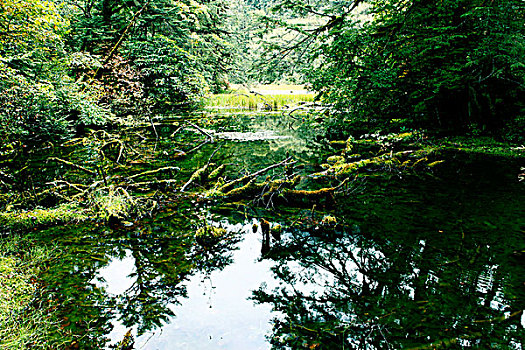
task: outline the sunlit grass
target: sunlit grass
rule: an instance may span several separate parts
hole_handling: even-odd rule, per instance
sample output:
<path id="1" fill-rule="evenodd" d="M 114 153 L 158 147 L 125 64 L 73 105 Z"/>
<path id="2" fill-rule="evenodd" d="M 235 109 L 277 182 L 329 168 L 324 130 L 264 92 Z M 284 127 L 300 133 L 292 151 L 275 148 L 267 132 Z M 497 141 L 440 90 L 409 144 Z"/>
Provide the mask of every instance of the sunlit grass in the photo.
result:
<path id="1" fill-rule="evenodd" d="M 218 94 L 210 96 L 206 102 L 206 107 L 227 107 L 249 109 L 267 109 L 276 110 L 284 107 L 298 104 L 302 102 L 313 102 L 314 94 L 292 94 L 285 94 L 267 95 L 263 96 L 256 94 Z"/>

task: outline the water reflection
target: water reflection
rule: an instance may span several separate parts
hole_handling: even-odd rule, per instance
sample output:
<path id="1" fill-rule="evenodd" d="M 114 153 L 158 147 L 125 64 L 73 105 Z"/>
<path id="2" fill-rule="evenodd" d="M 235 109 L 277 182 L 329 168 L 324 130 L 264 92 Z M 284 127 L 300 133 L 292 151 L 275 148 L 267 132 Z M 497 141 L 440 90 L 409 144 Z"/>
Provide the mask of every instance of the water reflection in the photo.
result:
<path id="1" fill-rule="evenodd" d="M 284 285 L 275 289 L 261 287 L 252 295 L 255 302 L 271 305 L 286 315 L 276 320 L 271 341 L 274 348 L 294 348 L 398 349 L 402 348 L 423 349 L 446 347 L 506 348 L 521 349 L 525 345 L 523 320 L 525 268 L 512 251 L 523 247 L 523 228 L 522 205 L 515 194 L 524 192 L 519 188 L 500 190 L 497 198 L 492 191 L 469 192 L 467 187 L 460 191 L 449 184 L 440 182 L 436 192 L 418 191 L 418 181 L 410 185 L 394 181 L 387 185 L 370 183 L 367 193 L 340 203 L 337 226 L 323 224 L 319 215 L 304 216 L 302 223 L 289 227 L 289 235 L 266 256 L 274 262 L 273 273 Z M 453 195 L 459 200 L 455 204 L 448 201 Z M 489 215 L 490 222 L 482 220 Z"/>
<path id="2" fill-rule="evenodd" d="M 63 326 L 72 332 L 83 336 L 83 349 L 101 349 L 119 340 L 128 329 L 133 329 L 138 349 L 216 349 L 317 348 L 378 349 L 462 347 L 523 349 L 524 267 L 521 262 L 523 247 L 523 188 L 500 180 L 494 189 L 486 178 L 470 184 L 443 177 L 439 178 L 368 179 L 365 190 L 337 200 L 328 213 L 310 209 L 284 208 L 270 210 L 202 205 L 199 201 L 181 201 L 133 227 L 86 227 L 52 228 L 34 235 L 35 241 L 56 241 L 65 253 L 43 276 L 51 303 L 65 316 Z M 204 224 L 225 227 L 228 233 L 213 248 L 200 246 L 195 239 L 195 231 Z M 262 233 L 262 221 L 272 228 L 279 223 L 283 228 L 278 240 Z"/>
<path id="3" fill-rule="evenodd" d="M 108 265 L 97 271 L 96 278 L 92 283 L 94 283 L 100 288 L 104 288 L 107 293 L 114 295 L 119 295 L 123 294 L 128 290 L 136 283 L 136 279 L 132 277 L 135 271 L 135 260 L 132 255 L 131 251 L 126 251 L 126 255 L 122 259 L 116 258 L 108 262 Z"/>
<path id="4" fill-rule="evenodd" d="M 254 222 L 243 219 L 242 224 L 229 223 L 228 218 L 211 214 L 206 208 L 198 209 L 193 205 L 191 216 L 187 216 L 186 204 L 171 208 L 152 219 L 132 228 L 118 227 L 111 230 L 98 227 L 72 227 L 68 230 L 52 228 L 33 237 L 37 241 L 55 241 L 64 253 L 58 263 L 50 267 L 44 275 L 50 300 L 65 318 L 64 327 L 81 336 L 83 340 L 82 347 L 88 349 L 102 349 L 119 342 L 129 329 L 136 338 L 136 348 L 151 349 L 216 349 L 267 349 L 266 336 L 272 328 L 270 322 L 272 315 L 270 306 L 256 306 L 247 298 L 263 281 L 272 287 L 269 262 L 260 260 L 261 232 L 252 230 Z M 223 227 L 228 231 L 220 242 L 211 247 L 204 247 L 195 242 L 195 230 L 203 224 Z"/>
<path id="5" fill-rule="evenodd" d="M 245 207 L 239 212 L 235 206 L 223 208 L 216 202 L 202 209 L 202 200 L 191 198 L 176 201 L 154 217 L 129 227 L 81 226 L 56 227 L 32 234 L 35 241 L 56 242 L 64 254 L 46 272 L 43 278 L 50 308 L 57 308 L 64 317 L 63 328 L 82 337 L 82 349 L 101 349 L 118 341 L 128 329 L 133 329 L 138 349 L 265 349 L 270 346 L 287 349 L 379 349 L 460 347 L 524 349 L 523 314 L 525 303 L 523 254 L 524 244 L 524 188 L 515 182 L 516 171 L 509 171 L 496 161 L 481 161 L 446 155 L 447 174 L 436 172 L 433 177 L 370 177 L 362 189 L 325 206 L 325 212 L 279 207 L 267 212 Z M 274 130 L 286 138 L 260 139 L 243 142 L 222 139 L 214 163 L 232 163 L 224 176 L 232 178 L 286 158 L 288 151 L 304 168 L 296 172 L 311 173 L 316 159 L 323 159 L 320 141 L 308 126 L 296 127 L 293 120 L 241 114 L 232 128 L 217 129 L 228 134 Z M 160 160 L 167 163 L 180 154 L 176 149 L 188 142 L 188 129 L 171 138 L 173 125 L 157 131 L 164 136 L 161 146 L 169 150 Z M 222 226 L 229 232 L 214 248 L 199 246 L 194 233 L 205 224 Z M 176 162 L 188 179 L 190 173 L 208 162 L 218 144 L 206 144 L 199 153 Z M 278 222 L 284 229 L 277 240 L 252 229 L 252 216 L 273 226 Z M 301 203 L 310 208 L 321 203 Z M 322 220 L 330 214 L 335 220 Z"/>
<path id="6" fill-rule="evenodd" d="M 232 257 L 232 264 L 219 271 L 203 272 L 193 276 L 187 285 L 187 293 L 188 299 L 178 306 L 173 306 L 172 310 L 176 315 L 171 322 L 155 332 L 145 334 L 137 340 L 138 348 L 159 349 L 267 349 L 270 348 L 265 338 L 271 329 L 270 321 L 273 316 L 269 305 L 255 305 L 248 299 L 251 295 L 251 291 L 257 288 L 262 281 L 273 287 L 275 283 L 270 275 L 270 269 L 271 264 L 267 261 L 259 262 L 258 258 L 260 254 L 260 232 L 252 232 L 252 223 L 247 223 L 243 225 L 224 225 L 231 231 L 241 233 L 243 238 Z"/>

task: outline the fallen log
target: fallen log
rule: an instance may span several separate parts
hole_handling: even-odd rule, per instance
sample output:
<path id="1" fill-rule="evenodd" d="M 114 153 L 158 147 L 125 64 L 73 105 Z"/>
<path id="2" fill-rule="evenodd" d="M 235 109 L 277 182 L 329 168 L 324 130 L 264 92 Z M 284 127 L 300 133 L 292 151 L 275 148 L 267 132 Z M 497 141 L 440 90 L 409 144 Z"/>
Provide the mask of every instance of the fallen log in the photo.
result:
<path id="1" fill-rule="evenodd" d="M 137 174 L 133 175 L 128 177 L 128 179 L 133 179 L 144 176 L 156 174 L 160 172 L 167 171 L 180 171 L 180 169 L 179 167 L 169 166 L 165 166 L 167 167 L 163 167 L 156 169 L 147 171 Z"/>
<path id="2" fill-rule="evenodd" d="M 250 180 L 254 179 L 270 170 L 278 167 L 284 165 L 290 165 L 295 163 L 288 163 L 293 157 L 287 157 L 286 159 L 278 163 L 269 166 L 265 168 L 237 179 L 228 182 L 223 185 L 219 188 L 219 193 L 228 193 L 233 188 L 238 185 L 246 185 Z"/>

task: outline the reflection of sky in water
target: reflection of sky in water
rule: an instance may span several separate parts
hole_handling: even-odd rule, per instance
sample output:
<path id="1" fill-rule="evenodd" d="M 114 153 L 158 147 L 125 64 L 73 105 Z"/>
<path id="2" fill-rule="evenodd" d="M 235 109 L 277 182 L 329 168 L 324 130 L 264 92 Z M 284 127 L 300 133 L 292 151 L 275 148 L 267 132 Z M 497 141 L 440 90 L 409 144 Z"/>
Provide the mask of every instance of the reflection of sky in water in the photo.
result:
<path id="1" fill-rule="evenodd" d="M 93 282 L 97 287 L 105 289 L 107 293 L 117 296 L 125 293 L 135 283 L 136 279 L 129 277 L 135 270 L 135 260 L 132 256 L 130 251 L 126 251 L 126 256 L 122 259 L 115 258 L 110 261 L 108 265 L 98 271 L 96 278 Z M 123 336 L 127 331 L 125 327 L 117 321 L 113 320 L 114 329 L 112 331 L 108 336 L 112 344 L 114 344 L 121 340 Z"/>
<path id="2" fill-rule="evenodd" d="M 188 298 L 179 300 L 182 305 L 170 305 L 176 316 L 160 329 L 147 333 L 135 340 L 135 348 L 149 350 L 186 349 L 269 349 L 271 345 L 265 340 L 272 330 L 271 319 L 279 315 L 271 312 L 271 304 L 256 305 L 249 298 L 264 282 L 268 285 L 266 290 L 272 290 L 277 284 L 270 271 L 271 263 L 267 260 L 259 261 L 261 245 L 261 232 L 252 233 L 252 224 L 230 226 L 221 224 L 232 232 L 241 232 L 243 239 L 238 245 L 239 250 L 233 251 L 233 264 L 227 266 L 221 271 L 214 271 L 208 275 L 200 273 L 192 277 L 187 283 L 187 292 Z M 134 259 L 129 252 L 123 259 L 114 259 L 105 267 L 99 271 L 94 282 L 111 294 L 119 296 L 132 286 L 134 279 L 128 277 L 135 269 Z M 288 268 L 297 275 L 306 274 L 312 277 L 309 281 L 298 281 L 293 286 L 307 294 L 322 293 L 326 287 L 337 284 L 334 276 L 313 266 L 303 267 L 295 261 L 287 262 Z M 351 259 L 346 259 L 346 266 L 338 266 L 354 278 L 358 285 L 362 282 L 363 276 Z M 506 319 L 511 315 L 503 303 L 504 297 L 499 290 L 490 303 L 491 308 L 504 312 Z M 478 287 L 478 292 L 485 292 L 492 287 L 494 266 L 481 276 L 482 281 Z M 109 337 L 113 345 L 121 340 L 127 329 L 117 321 L 113 321 L 114 328 Z M 361 250 L 350 242 L 342 242 L 356 257 Z M 381 260 L 382 256 L 375 249 L 370 249 L 369 254 Z M 349 315 L 339 314 L 341 321 L 351 322 Z M 413 299 L 413 289 L 405 284 L 403 289 L 408 289 Z M 525 313 L 521 317 L 521 323 L 525 328 Z M 284 232 L 283 241 L 287 241 L 290 237 Z M 420 242 L 420 246 L 424 246 L 426 242 Z"/>
<path id="3" fill-rule="evenodd" d="M 273 316 L 269 305 L 255 305 L 252 300 L 247 300 L 253 290 L 258 288 L 263 281 L 271 284 L 270 263 L 266 261 L 260 262 L 256 261 L 260 254 L 260 233 L 252 233 L 250 224 L 243 226 L 238 225 L 229 229 L 233 231 L 243 230 L 244 239 L 239 245 L 239 250 L 235 251 L 233 256 L 234 262 L 221 271 L 214 271 L 208 276 L 201 274 L 192 277 L 187 286 L 188 299 L 181 300 L 181 305 L 171 306 L 176 315 L 169 324 L 153 333 L 146 334 L 135 341 L 137 349 L 241 349 L 268 349 L 269 345 L 264 337 L 271 331 L 270 321 Z"/>
<path id="4" fill-rule="evenodd" d="M 188 298 L 179 300 L 182 304 L 170 306 L 176 316 L 172 318 L 170 323 L 155 331 L 147 333 L 135 340 L 135 348 L 148 350 L 185 349 L 266 349 L 270 347 L 265 337 L 271 330 L 271 320 L 276 314 L 271 314 L 271 305 L 255 305 L 249 298 L 254 290 L 264 282 L 272 289 L 276 284 L 271 275 L 269 261 L 257 261 L 260 255 L 261 243 L 261 232 L 252 233 L 252 223 L 243 226 L 239 225 L 227 227 L 231 231 L 241 231 L 244 238 L 238 245 L 239 249 L 233 252 L 234 263 L 219 271 L 215 271 L 208 275 L 201 274 L 191 277 L 187 285 Z M 120 295 L 133 285 L 134 279 L 126 277 L 134 271 L 134 258 L 129 254 L 123 259 L 114 259 L 105 267 L 99 271 L 95 283 L 100 287 L 104 287 L 109 294 Z M 109 335 L 112 345 L 120 341 L 128 329 L 118 322 L 114 321 L 114 329 Z"/>
<path id="5" fill-rule="evenodd" d="M 131 252 L 127 251 L 126 257 L 122 259 L 112 259 L 108 265 L 98 271 L 97 276 L 94 282 L 98 287 L 103 287 L 109 294 L 118 295 L 123 293 L 132 286 L 136 279 L 128 277 L 130 274 L 134 272 L 135 266 L 135 259 L 131 256 Z"/>

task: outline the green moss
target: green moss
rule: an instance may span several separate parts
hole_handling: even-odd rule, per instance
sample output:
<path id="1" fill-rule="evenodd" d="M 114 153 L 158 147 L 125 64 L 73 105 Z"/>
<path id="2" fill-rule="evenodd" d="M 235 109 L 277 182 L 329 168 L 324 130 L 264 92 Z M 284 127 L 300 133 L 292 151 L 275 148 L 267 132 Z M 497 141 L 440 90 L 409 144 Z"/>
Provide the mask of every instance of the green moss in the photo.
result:
<path id="1" fill-rule="evenodd" d="M 88 219 L 89 215 L 88 211 L 73 204 L 64 204 L 54 208 L 46 209 L 41 208 L 28 211 L 10 211 L 0 213 L 0 227 L 3 227 L 7 231 L 19 231 L 32 229 L 37 227 L 63 223 L 80 222 Z"/>
<path id="2" fill-rule="evenodd" d="M 330 164 L 335 164 L 344 162 L 344 160 L 345 160 L 343 156 L 332 156 L 327 158 L 327 162 Z"/>
<path id="3" fill-rule="evenodd" d="M 272 229 L 271 230 L 272 234 L 281 234 L 283 230 L 283 227 L 279 224 L 275 225 L 274 226 L 270 228 Z"/>
<path id="4" fill-rule="evenodd" d="M 225 193 L 225 196 L 230 197 L 232 197 L 243 196 L 259 190 L 263 187 L 263 184 L 259 184 L 255 183 L 256 178 L 252 178 L 248 183 L 243 186 L 235 188 Z"/>
<path id="5" fill-rule="evenodd" d="M 123 220 L 129 218 L 130 214 L 134 212 L 136 206 L 133 199 L 126 191 L 121 188 L 114 190 L 110 188 L 108 191 L 101 191 L 96 193 L 93 198 L 93 209 L 92 218 L 99 219 L 104 221 L 115 220 Z"/>
<path id="6" fill-rule="evenodd" d="M 208 180 L 212 181 L 213 180 L 218 179 L 219 176 L 224 172 L 225 168 L 225 164 L 221 164 L 221 165 L 212 171 L 208 176 Z"/>
<path id="7" fill-rule="evenodd" d="M 337 218 L 333 216 L 329 215 L 325 215 L 327 216 L 324 216 L 321 222 L 322 225 L 331 226 L 333 226 L 337 224 Z"/>
<path id="8" fill-rule="evenodd" d="M 347 146 L 347 142 L 346 141 L 338 140 L 331 140 L 333 141 L 329 141 L 330 145 L 335 147 L 339 147 L 343 148 Z"/>
<path id="9" fill-rule="evenodd" d="M 209 190 L 203 193 L 203 196 L 207 198 L 218 197 L 223 196 L 224 194 L 221 190 L 222 186 L 224 186 L 225 182 L 225 180 L 221 177 L 219 177 L 216 182 L 214 186 Z"/>

